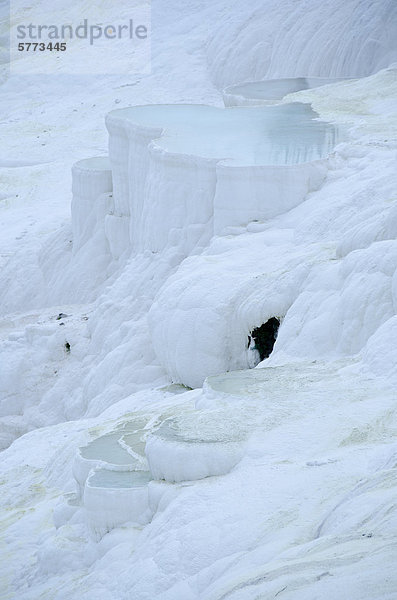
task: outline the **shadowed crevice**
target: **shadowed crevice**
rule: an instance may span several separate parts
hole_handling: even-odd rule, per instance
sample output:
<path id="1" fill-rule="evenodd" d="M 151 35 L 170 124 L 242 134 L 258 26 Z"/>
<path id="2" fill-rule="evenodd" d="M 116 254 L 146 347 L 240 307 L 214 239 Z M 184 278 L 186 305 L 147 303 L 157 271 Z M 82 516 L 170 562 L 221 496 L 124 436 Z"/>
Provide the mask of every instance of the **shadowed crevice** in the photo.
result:
<path id="1" fill-rule="evenodd" d="M 251 332 L 250 337 L 254 340 L 255 344 L 254 349 L 258 351 L 261 361 L 269 357 L 272 352 L 277 337 L 280 321 L 277 317 L 272 317 L 267 322 L 256 328 Z"/>

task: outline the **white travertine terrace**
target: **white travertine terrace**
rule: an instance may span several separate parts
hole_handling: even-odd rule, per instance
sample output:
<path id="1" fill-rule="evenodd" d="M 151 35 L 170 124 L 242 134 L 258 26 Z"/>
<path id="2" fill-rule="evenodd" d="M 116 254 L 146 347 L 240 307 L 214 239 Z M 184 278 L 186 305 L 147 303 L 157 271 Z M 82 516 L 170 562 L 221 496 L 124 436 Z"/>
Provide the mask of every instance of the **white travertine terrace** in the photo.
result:
<path id="1" fill-rule="evenodd" d="M 110 530 L 127 522 L 133 522 L 139 526 L 148 523 L 155 513 L 161 510 L 163 494 L 170 490 L 170 484 L 226 474 L 240 461 L 244 454 L 247 436 L 250 429 L 250 421 L 218 408 L 198 411 L 189 407 L 163 421 L 158 428 L 154 421 L 151 426 L 158 429 L 148 429 L 148 422 L 128 421 L 121 427 L 94 439 L 85 446 L 78 449 L 73 466 L 73 473 L 77 486 L 77 494 L 69 494 L 54 513 L 54 521 L 57 527 L 62 526 L 76 510 L 83 508 L 86 522 L 93 537 L 98 540 Z"/>
<path id="2" fill-rule="evenodd" d="M 98 221 L 105 221 L 106 215 L 113 211 L 113 201 L 111 196 L 112 188 L 112 173 L 110 163 L 108 157 L 91 157 L 93 158 L 84 159 L 74 164 L 72 170 L 72 190 L 73 194 L 72 203 L 72 218 L 73 248 L 74 252 L 81 248 L 88 239 L 93 235 L 93 231 Z"/>
<path id="3" fill-rule="evenodd" d="M 230 471 L 242 458 L 244 451 L 246 432 L 243 426 L 239 427 L 224 413 L 208 412 L 197 412 L 172 418 L 165 420 L 160 427 L 148 437 L 145 449 L 146 456 L 154 479 L 163 479 L 168 482 L 177 482 L 200 479 L 211 476 L 222 475 Z"/>
<path id="4" fill-rule="evenodd" d="M 253 220 L 266 220 L 289 210 L 301 202 L 309 192 L 319 187 L 325 176 L 327 158 L 337 142 L 338 133 L 334 126 L 316 119 L 317 115 L 308 105 L 292 103 L 278 106 L 222 109 L 203 105 L 162 105 L 140 106 L 113 111 L 107 115 L 106 122 L 109 133 L 109 153 L 113 176 L 115 217 L 129 222 L 131 246 L 134 252 L 147 251 L 156 252 L 168 247 L 177 247 L 185 255 L 206 244 L 213 234 L 219 234 L 229 226 L 243 226 Z"/>
<path id="5" fill-rule="evenodd" d="M 91 472 L 87 480 L 84 491 L 84 505 L 87 512 L 87 522 L 94 536 L 98 539 L 113 528 L 130 521 L 142 524 L 148 521 L 150 516 L 149 503 L 148 485 L 152 478 L 151 474 L 146 471 L 114 471 L 106 469 L 99 469 Z"/>
<path id="6" fill-rule="evenodd" d="M 304 90 L 311 89 L 345 80 L 345 78 L 304 77 L 295 77 L 293 78 L 270 79 L 261 81 L 255 81 L 229 86 L 223 90 L 223 99 L 226 107 L 234 106 L 265 105 L 275 104 L 279 102 L 288 94 Z"/>
<path id="7" fill-rule="evenodd" d="M 76 502 L 82 504 L 87 514 L 87 522 L 94 537 L 98 539 L 113 528 L 128 521 L 133 521 L 138 523 L 147 522 L 150 517 L 148 491 L 148 483 L 153 479 L 151 474 L 147 471 L 147 463 L 144 453 L 144 424 L 137 421 L 126 422 L 123 427 L 94 439 L 85 446 L 79 448 L 76 454 L 73 466 L 73 475 L 77 485 Z M 60 513 L 60 520 L 65 509 L 64 506 Z"/>
<path id="8" fill-rule="evenodd" d="M 135 457 L 128 453 L 126 449 L 120 444 L 122 433 L 121 431 L 115 431 L 110 434 L 99 437 L 86 446 L 78 449 L 73 466 L 73 474 L 77 484 L 80 497 L 82 497 L 85 484 L 90 472 L 94 469 L 105 464 L 108 465 L 109 469 L 120 471 L 130 471 L 137 467 L 137 461 Z"/>
<path id="9" fill-rule="evenodd" d="M 185 256 L 205 246 L 214 234 L 226 233 L 228 227 L 245 226 L 251 221 L 263 221 L 288 211 L 302 202 L 307 194 L 320 186 L 327 172 L 327 158 L 338 141 L 339 131 L 331 124 L 320 120 L 308 104 L 291 103 L 282 105 L 220 108 L 202 105 L 159 105 L 139 106 L 113 111 L 107 115 L 106 122 L 109 133 L 109 158 L 97 157 L 80 161 L 73 166 L 73 195 L 72 208 L 73 248 L 75 253 L 86 243 L 97 227 L 103 227 L 102 235 L 113 258 L 117 259 L 125 252 L 156 252 L 172 247 Z"/>

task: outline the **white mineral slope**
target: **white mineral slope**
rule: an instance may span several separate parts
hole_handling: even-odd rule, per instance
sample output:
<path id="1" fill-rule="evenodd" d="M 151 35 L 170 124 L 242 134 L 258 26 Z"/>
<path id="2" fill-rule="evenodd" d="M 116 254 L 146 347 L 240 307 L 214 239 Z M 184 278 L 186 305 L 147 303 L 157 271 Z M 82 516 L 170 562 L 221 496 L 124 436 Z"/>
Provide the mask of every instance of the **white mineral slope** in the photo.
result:
<path id="1" fill-rule="evenodd" d="M 220 75 L 214 78 L 218 86 L 257 78 L 314 75 L 332 76 L 342 70 L 344 76 L 367 75 L 396 59 L 395 36 L 390 34 L 395 28 L 396 10 L 393 0 L 338 2 L 330 1 L 319 3 L 308 0 L 298 6 L 287 0 L 277 4 L 271 1 L 255 0 L 247 8 L 236 0 L 232 3 L 219 0 L 213 3 L 188 3 L 182 16 L 178 11 L 178 5 L 171 2 L 166 8 L 159 2 L 153 2 L 153 55 L 151 75 L 111 76 L 104 78 L 59 77 L 15 76 L 3 85 L 1 98 L 8 120 L 1 124 L 3 140 L 1 205 L 2 231 L 0 257 L 3 266 L 0 293 L 1 310 L 6 312 L 62 302 L 92 301 L 104 287 L 109 273 L 102 262 L 96 263 L 96 250 L 87 248 L 83 259 L 70 266 L 70 207 L 71 167 L 76 160 L 107 153 L 107 138 L 103 118 L 111 109 L 136 104 L 162 102 L 200 102 L 221 105 L 221 98 L 209 80 L 207 66 Z M 56 253 L 50 273 L 40 259 L 40 246 L 45 254 Z M 13 5 L 13 12 L 21 16 L 27 4 L 17 0 Z M 47 0 L 34 3 L 44 15 L 47 9 Z M 76 272 L 83 272 L 84 285 L 76 286 Z M 55 235 L 50 247 L 45 243 L 52 231 Z M 62 18 L 62 7 L 57 3 L 57 14 Z M 28 99 L 24 93 L 28 84 L 31 90 Z M 266 56 L 272 54 L 270 70 Z M 314 68 L 314 56 L 321 68 Z M 363 47 L 370 47 L 370 58 Z M 66 228 L 60 234 L 60 223 Z M 284 53 L 286 43 L 291 49 Z"/>
<path id="2" fill-rule="evenodd" d="M 153 24 L 152 75 L 139 74 L 102 76 L 13 76 L 3 84 L 0 98 L 2 114 L 7 115 L 1 122 L 2 149 L 0 157 L 1 188 L 0 193 L 1 211 L 0 264 L 2 268 L 0 287 L 1 314 L 64 302 L 89 302 L 96 298 L 103 289 L 109 276 L 103 263 L 97 266 L 95 247 L 86 249 L 85 258 L 69 266 L 72 258 L 70 216 L 72 165 L 79 160 L 107 154 L 108 137 L 104 121 L 105 115 L 113 109 L 136 104 L 167 102 L 204 102 L 222 105 L 221 97 L 209 79 L 203 48 L 208 34 L 207 24 L 213 22 L 225 3 L 221 2 L 205 7 L 192 1 L 185 4 L 186 14 L 179 14 L 177 2 L 166 5 L 155 1 L 152 8 Z M 28 3 L 17 0 L 13 3 L 13 14 L 25 19 Z M 69 22 L 70 8 L 58 2 L 57 12 L 60 22 Z M 49 10 L 48 0 L 40 0 L 34 3 L 36 10 L 44 14 Z M 76 271 L 85 282 L 76 289 Z M 42 254 L 54 256 L 43 264 Z M 123 7 L 128 8 L 129 2 L 123 1 Z"/>
<path id="3" fill-rule="evenodd" d="M 181 17 L 177 5 L 153 6 L 153 35 L 152 72 L 151 76 L 63 77 L 13 76 L 3 85 L 0 99 L 6 119 L 1 123 L 2 148 L 0 206 L 0 302 L 1 320 L 0 381 L 2 448 L 26 430 L 83 415 L 88 409 L 97 414 L 114 402 L 138 389 L 152 387 L 167 381 L 152 349 L 145 315 L 153 295 L 182 258 L 177 251 L 157 257 L 144 256 L 127 264 L 115 235 L 109 235 L 115 228 L 112 219 L 102 218 L 108 209 L 106 197 L 90 215 L 95 230 L 78 251 L 73 251 L 70 211 L 72 195 L 71 167 L 77 160 L 106 155 L 108 139 L 104 117 L 113 108 L 148 102 L 205 102 L 222 104 L 220 95 L 209 80 L 203 48 L 207 34 L 207 25 L 222 8 L 221 4 L 205 7 L 192 2 Z M 97 299 L 98 314 L 109 321 L 108 332 L 88 320 Z M 22 16 L 27 3 L 15 2 L 12 9 Z M 61 312 L 69 316 L 62 327 L 55 319 Z M 57 7 L 64 11 L 64 22 L 68 22 L 68 7 Z M 65 342 L 71 343 L 71 354 L 65 353 Z M 48 10 L 48 2 L 42 1 L 43 11 Z"/>
<path id="4" fill-rule="evenodd" d="M 151 102 L 189 102 L 221 105 L 221 96 L 209 82 L 204 47 L 208 35 L 218 50 L 208 52 L 209 69 L 222 85 L 269 75 L 368 75 L 392 61 L 393 49 L 388 32 L 395 16 L 393 2 L 250 2 L 210 2 L 184 2 L 155 3 L 158 36 L 153 53 L 153 74 L 144 78 L 132 76 L 96 80 L 13 78 L 3 87 L 1 101 L 9 120 L 0 126 L 3 134 L 1 224 L 1 392 L 5 410 L 5 445 L 31 428 L 2 453 L 1 594 L 5 599 L 108 600 L 206 600 L 263 598 L 377 600 L 395 600 L 396 526 L 396 349 L 395 70 L 384 71 L 361 81 L 303 93 L 298 98 L 310 100 L 321 116 L 354 128 L 354 139 L 338 149 L 324 186 L 291 212 L 267 223 L 254 223 L 214 242 L 203 256 L 190 258 L 180 269 L 181 285 L 175 275 L 182 256 L 177 252 L 140 256 L 120 263 L 107 254 L 109 271 L 98 260 L 94 243 L 80 263 L 73 263 L 70 231 L 71 165 L 79 159 L 106 154 L 107 142 L 103 117 L 111 108 Z M 141 411 L 155 419 L 172 417 L 196 401 L 198 409 L 214 399 L 200 396 L 201 390 L 167 398 L 154 389 L 170 380 L 154 353 L 146 314 L 160 290 L 149 320 L 153 337 L 162 335 L 166 345 L 160 357 L 172 374 L 200 385 L 219 359 L 234 366 L 247 363 L 244 335 L 258 315 L 256 305 L 267 308 L 263 295 L 269 293 L 269 307 L 284 317 L 271 366 L 266 396 L 253 402 L 271 416 L 264 428 L 261 421 L 243 460 L 229 474 L 181 484 L 160 484 L 152 499 L 153 521 L 143 529 L 127 524 L 93 542 L 81 511 L 56 529 L 53 518 L 63 493 L 73 491 L 72 466 L 76 450 L 93 435 L 110 432 L 119 417 L 127 420 Z M 178 315 L 174 333 L 154 321 L 155 310 L 165 322 L 172 307 Z M 244 273 L 240 296 L 233 286 L 233 252 L 240 257 L 235 270 Z M 259 67 L 264 47 L 255 43 L 262 34 L 272 66 Z M 359 57 L 365 39 L 376 40 L 370 59 Z M 183 291 L 176 303 L 166 288 Z M 62 312 L 69 315 L 62 326 L 55 316 Z M 192 360 L 180 357 L 181 343 Z M 266 273 L 273 256 L 277 268 Z M 193 284 L 196 297 L 183 288 Z M 71 421 L 85 415 L 101 418 Z M 200 354 L 192 353 L 193 338 Z M 214 27 L 224 30 L 214 38 Z M 300 387 L 299 372 L 307 383 Z"/>
<path id="5" fill-rule="evenodd" d="M 397 313 L 396 278 L 397 259 L 395 193 L 396 180 L 397 70 L 391 68 L 364 80 L 340 83 L 330 87 L 329 97 L 322 89 L 294 94 L 293 99 L 310 98 L 322 117 L 322 109 L 329 119 L 351 126 L 351 141 L 337 147 L 325 182 L 319 191 L 308 194 L 305 202 L 285 215 L 268 222 L 250 224 L 245 231 L 236 229 L 238 235 L 216 238 L 202 255 L 189 258 L 163 286 L 150 310 L 150 323 L 154 347 L 158 356 L 173 380 L 192 386 L 200 386 L 209 374 L 250 366 L 250 353 L 245 344 L 252 328 L 260 325 L 272 316 L 284 317 L 271 361 L 355 355 L 360 352 L 377 329 Z M 380 113 L 380 105 L 387 108 L 386 116 Z"/>
<path id="6" fill-rule="evenodd" d="M 234 3 L 233 10 L 225 10 L 217 28 L 209 38 L 207 49 L 211 74 L 217 86 L 223 88 L 228 85 L 271 78 L 302 77 L 360 77 L 372 74 L 396 61 L 397 53 L 395 34 L 397 26 L 397 9 L 394 0 L 325 0 L 321 2 L 287 0 L 276 4 L 271 0 L 254 0 L 250 5 L 252 12 L 247 13 L 246 5 Z"/>
<path id="7" fill-rule="evenodd" d="M 238 598 L 249 600 L 259 595 L 268 600 L 283 589 L 293 599 L 330 598 L 335 590 L 340 598 L 368 600 L 393 598 L 396 583 L 395 566 L 397 547 L 394 534 L 397 517 L 394 499 L 396 491 L 395 473 L 397 450 L 394 438 L 397 426 L 394 390 L 381 380 L 346 372 L 347 361 L 329 362 L 271 368 L 260 392 L 233 398 L 228 387 L 220 399 L 200 398 L 201 391 L 179 395 L 178 401 L 154 396 L 149 410 L 145 394 L 112 407 L 100 419 L 64 424 L 38 430 L 23 436 L 3 453 L 2 470 L 4 501 L 14 502 L 1 526 L 7 546 L 7 560 L 2 562 L 4 582 L 13 597 L 32 600 L 38 597 L 75 598 L 131 599 L 159 598 L 168 600 Z M 61 493 L 73 491 L 70 468 L 75 450 L 92 436 L 101 434 L 132 416 L 122 412 L 134 410 L 134 418 L 158 419 L 192 410 L 192 401 L 224 405 L 257 422 L 244 458 L 228 475 L 177 484 L 159 484 L 151 493 L 152 522 L 144 527 L 130 524 L 114 529 L 97 543 L 82 510 L 60 511 Z M 57 515 L 57 529 L 53 526 L 52 515 L 54 508 Z"/>
<path id="8" fill-rule="evenodd" d="M 225 8 L 220 1 L 209 6 L 192 5 L 184 17 L 176 19 L 177 7 L 172 5 L 162 12 L 156 4 L 157 24 L 153 56 L 153 74 L 149 77 L 116 78 L 109 80 L 109 87 L 93 79 L 89 94 L 81 79 L 69 79 L 67 89 L 63 80 L 51 79 L 35 88 L 28 100 L 24 92 L 25 79 L 13 78 L 3 88 L 2 98 L 12 121 L 1 125 L 8 155 L 18 161 L 18 167 L 1 169 L 7 197 L 2 203 L 2 257 L 5 262 L 0 275 L 0 296 L 3 315 L 22 310 L 25 318 L 7 317 L 4 324 L 7 338 L 2 345 L 2 370 L 14 363 L 14 351 L 19 355 L 25 373 L 32 373 L 32 380 L 8 379 L 2 390 L 7 390 L 5 415 L 15 418 L 10 406 L 18 406 L 17 420 L 22 422 L 8 440 L 27 427 L 48 424 L 47 415 L 51 414 L 51 423 L 70 411 L 51 398 L 73 396 L 74 418 L 90 410 L 96 413 L 119 398 L 120 390 L 130 393 L 155 381 L 165 381 L 165 375 L 154 354 L 147 324 L 147 311 L 155 294 L 185 256 L 178 249 L 158 255 L 147 255 L 126 263 L 120 248 L 109 248 L 109 237 L 101 222 L 92 238 L 73 255 L 69 210 L 71 195 L 70 167 L 77 159 L 106 153 L 106 130 L 97 126 L 111 108 L 137 102 L 191 101 L 222 104 L 208 79 L 203 44 Z M 392 123 L 393 97 L 383 84 L 368 87 L 364 80 L 362 94 L 373 94 L 379 105 L 374 115 L 364 108 L 365 122 L 371 124 L 375 133 L 372 146 L 348 145 L 338 153 L 336 167 L 329 176 L 333 187 L 325 186 L 318 203 L 315 193 L 286 228 L 295 229 L 294 238 L 327 239 L 321 232 L 329 227 L 329 212 L 343 224 L 349 217 L 355 240 L 382 238 L 383 227 L 393 235 L 393 222 L 389 213 L 390 202 L 381 199 L 392 194 L 394 176 L 390 148 L 375 134 L 380 124 Z M 55 366 L 43 392 L 42 366 L 51 364 L 55 356 L 48 346 L 40 347 L 40 359 L 23 327 L 24 318 L 33 323 L 39 336 L 42 306 L 58 306 L 45 314 L 51 317 L 61 312 L 76 314 L 79 341 L 85 339 L 89 344 L 83 361 L 78 353 L 67 377 L 59 377 L 59 369 Z M 40 404 L 48 391 L 50 400 L 43 407 L 39 421 L 25 414 L 23 406 Z M 363 120 L 361 104 L 357 109 L 349 104 L 343 113 L 345 122 Z M 43 165 L 21 167 L 27 147 Z M 87 308 L 80 303 L 95 302 L 95 319 L 86 323 Z M 66 337 L 55 344 L 64 365 L 71 366 L 72 360 L 63 360 Z M 16 324 L 20 342 L 8 339 L 8 330 Z M 345 175 L 352 176 L 351 194 L 345 195 Z M 328 189 L 339 205 L 335 212 L 328 198 Z M 33 119 L 39 130 L 26 128 L 26 120 Z M 248 12 L 245 19 L 256 23 L 257 14 Z M 343 238 L 337 226 L 329 238 Z M 70 395 L 71 370 L 77 385 Z M 240 10 L 236 2 L 232 12 L 237 22 Z M 237 367 L 244 363 L 231 356 L 229 362 Z M 274 6 L 266 19 L 279 12 L 280 6 Z M 320 215 L 314 219 L 311 210 L 318 205 Z M 64 308 L 72 303 L 79 304 L 75 311 Z M 197 381 L 214 371 L 214 367 L 208 372 L 201 373 Z M 61 162 L 46 164 L 59 155 Z M 350 237 L 344 237 L 342 245 L 350 244 Z M 174 35 L 176 44 L 169 46 L 169 39 Z M 275 241 L 279 234 L 268 233 Z M 174 85 L 168 85 L 172 72 Z M 362 196 L 366 198 L 364 215 Z M 362 179 L 364 164 L 367 177 Z M 109 229 L 116 225 L 107 220 Z M 374 205 L 372 197 L 380 199 Z M 17 142 L 24 138 L 23 147 Z"/>

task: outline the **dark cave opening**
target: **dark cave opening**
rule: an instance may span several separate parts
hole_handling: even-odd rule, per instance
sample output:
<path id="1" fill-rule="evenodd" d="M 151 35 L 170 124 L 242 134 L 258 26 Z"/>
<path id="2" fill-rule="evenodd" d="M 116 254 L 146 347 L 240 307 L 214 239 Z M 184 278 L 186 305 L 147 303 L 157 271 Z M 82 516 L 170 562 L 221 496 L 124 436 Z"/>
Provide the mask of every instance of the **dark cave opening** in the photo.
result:
<path id="1" fill-rule="evenodd" d="M 258 351 L 261 361 L 269 357 L 272 352 L 277 337 L 280 321 L 277 317 L 271 317 L 268 321 L 257 328 L 253 329 L 249 337 L 249 345 L 251 345 L 251 340 L 253 339 L 255 343 L 254 348 Z"/>

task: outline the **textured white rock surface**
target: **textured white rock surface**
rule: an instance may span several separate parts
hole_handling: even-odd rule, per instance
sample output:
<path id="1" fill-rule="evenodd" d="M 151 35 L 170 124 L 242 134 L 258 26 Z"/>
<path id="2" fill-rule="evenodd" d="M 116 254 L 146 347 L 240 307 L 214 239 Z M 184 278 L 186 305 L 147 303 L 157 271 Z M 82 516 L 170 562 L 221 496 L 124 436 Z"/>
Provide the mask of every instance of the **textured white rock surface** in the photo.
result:
<path id="1" fill-rule="evenodd" d="M 155 37 L 151 76 L 58 79 L 11 78 L 2 86 L 2 137 L 0 223 L 0 381 L 2 442 L 9 447 L 1 456 L 1 584 L 10 598 L 37 600 L 40 596 L 60 600 L 235 599 L 259 596 L 305 600 L 309 598 L 392 599 L 397 588 L 395 563 L 397 518 L 395 503 L 396 406 L 396 280 L 392 247 L 395 241 L 396 139 L 396 70 L 377 71 L 396 59 L 394 0 L 252 1 L 177 2 L 153 3 Z M 155 356 L 146 315 L 160 289 L 179 270 L 186 285 L 188 267 L 178 250 L 114 259 L 107 248 L 93 239 L 72 255 L 70 213 L 71 165 L 87 156 L 107 154 L 107 136 L 102 116 L 116 107 L 160 102 L 223 105 L 220 90 L 228 84 L 273 77 L 302 76 L 373 76 L 298 93 L 295 100 L 310 102 L 323 119 L 347 125 L 353 140 L 339 147 L 322 187 L 287 215 L 232 230 L 189 264 L 203 274 L 202 286 L 195 282 L 196 297 L 183 293 L 163 363 L 174 372 L 171 344 L 178 344 L 189 312 L 198 325 L 189 329 L 199 343 L 189 362 L 193 342 L 184 336 L 185 356 L 180 351 L 175 368 L 183 381 L 238 368 L 246 343 L 245 332 L 271 314 L 286 309 L 271 364 L 274 375 L 260 398 L 243 401 L 236 396 L 209 397 L 200 390 L 174 395 L 169 376 Z M 144 527 L 131 524 L 113 529 L 98 542 L 93 541 L 80 508 L 74 505 L 72 466 L 76 450 L 92 438 L 115 429 L 117 419 L 128 421 L 142 411 L 155 424 L 188 408 L 213 409 L 216 402 L 223 402 L 230 412 L 241 411 L 241 422 L 266 414 L 243 459 L 227 475 L 177 484 L 150 482 L 148 488 L 152 522 Z M 243 254 L 253 281 L 234 281 L 234 305 L 215 283 L 228 278 L 239 249 L 238 271 L 244 275 Z M 18 19 L 25 21 L 30 3 L 14 0 Z M 35 4 L 48 16 L 55 4 L 39 0 Z M 70 18 L 70 6 L 56 4 L 66 24 Z M 172 300 L 164 294 L 167 307 L 159 318 L 167 320 Z M 287 302 L 283 301 L 278 281 L 284 279 Z M 292 263 L 280 257 L 293 252 Z M 302 273 L 297 275 L 299 253 Z"/>
<path id="2" fill-rule="evenodd" d="M 89 238 L 95 237 L 98 226 L 102 229 L 106 215 L 113 212 L 112 185 L 112 174 L 109 160 L 105 157 L 95 157 L 79 161 L 72 166 L 72 191 L 73 195 L 71 207 L 72 219 L 73 251 L 77 252 Z"/>
<path id="3" fill-rule="evenodd" d="M 395 43 L 395 34 L 397 19 L 394 0 L 381 0 L 374 2 L 370 0 L 327 0 L 300 5 L 291 0 L 276 4 L 270 1 L 255 1 L 252 5 L 251 17 L 247 16 L 245 5 L 234 4 L 233 11 L 224 11 L 220 20 L 215 23 L 215 31 L 208 41 L 207 50 L 212 78 L 221 89 L 229 85 L 272 78 L 309 77 L 366 77 L 397 61 L 397 51 Z"/>
<path id="4" fill-rule="evenodd" d="M 214 411 L 206 413 L 198 411 L 193 413 L 183 414 L 175 418 L 170 418 L 162 423 L 160 427 L 147 438 L 145 452 L 153 478 L 173 483 L 177 482 L 202 479 L 206 477 L 223 475 L 229 472 L 243 457 L 247 432 L 243 425 L 237 426 L 236 419 L 232 420 L 226 412 Z"/>

